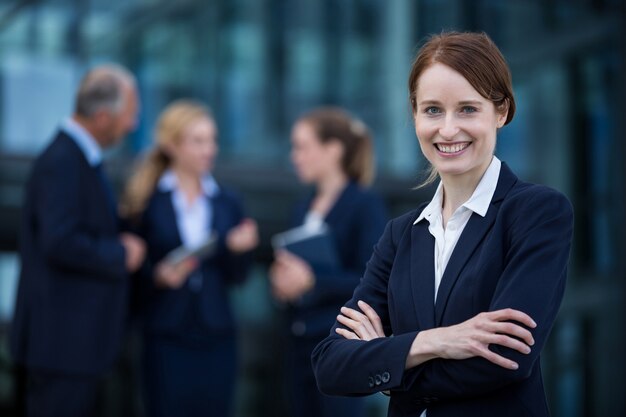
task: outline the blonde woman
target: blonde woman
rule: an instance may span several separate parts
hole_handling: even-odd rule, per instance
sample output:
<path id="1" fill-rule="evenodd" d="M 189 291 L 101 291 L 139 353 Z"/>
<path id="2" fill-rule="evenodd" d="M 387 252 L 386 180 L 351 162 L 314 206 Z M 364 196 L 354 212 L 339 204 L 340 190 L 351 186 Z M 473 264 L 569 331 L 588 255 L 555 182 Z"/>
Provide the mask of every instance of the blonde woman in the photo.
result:
<path id="1" fill-rule="evenodd" d="M 244 280 L 251 261 L 250 251 L 258 245 L 257 223 L 244 217 L 239 198 L 217 183 L 211 173 L 218 150 L 216 125 L 207 108 L 197 102 L 183 100 L 174 102 L 165 109 L 158 120 L 155 145 L 129 182 L 124 207 L 126 214 L 146 241 L 148 250 L 148 264 L 144 269 L 138 291 L 144 338 L 145 404 L 149 416 L 229 415 L 236 372 L 236 350 L 234 324 L 228 301 L 228 285 Z M 192 250 L 201 245 L 212 235 L 217 236 L 217 246 L 205 258 L 193 257 L 175 263 L 163 258 L 180 245 Z"/>

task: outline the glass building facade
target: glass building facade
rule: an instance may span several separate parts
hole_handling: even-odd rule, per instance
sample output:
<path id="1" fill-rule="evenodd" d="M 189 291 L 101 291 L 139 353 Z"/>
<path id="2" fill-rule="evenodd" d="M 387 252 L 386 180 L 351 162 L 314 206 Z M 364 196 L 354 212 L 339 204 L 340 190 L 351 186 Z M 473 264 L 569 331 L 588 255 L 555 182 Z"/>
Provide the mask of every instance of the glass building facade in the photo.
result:
<path id="1" fill-rule="evenodd" d="M 173 99 L 192 96 L 211 106 L 219 126 L 220 156 L 216 177 L 240 189 L 251 215 L 259 220 L 263 240 L 254 274 L 246 285 L 233 293 L 240 319 L 243 363 L 237 412 L 242 416 L 282 416 L 285 412 L 282 400 L 271 393 L 280 384 L 279 365 L 272 357 L 280 346 L 272 346 L 281 317 L 269 300 L 265 272 L 271 256 L 268 237 L 287 226 L 285 209 L 299 192 L 289 161 L 289 128 L 299 114 L 317 105 L 341 105 L 365 121 L 374 133 L 378 174 L 375 187 L 385 198 L 394 216 L 429 198 L 428 192 L 411 191 L 424 167 L 413 129 L 406 88 L 411 59 L 426 35 L 444 30 L 485 30 L 501 48 L 511 67 L 518 108 L 514 121 L 500 132 L 496 153 L 523 179 L 547 184 L 567 194 L 575 207 L 575 233 L 566 298 L 543 358 L 547 391 L 553 416 L 625 416 L 626 361 L 624 357 L 626 318 L 625 172 L 624 167 L 626 24 L 624 1 L 616 0 L 290 0 L 105 0 L 0 0 L 0 303 L 0 411 L 12 412 L 14 404 L 6 340 L 19 266 L 15 255 L 22 188 L 32 158 L 45 146 L 60 121 L 71 113 L 74 93 L 84 71 L 94 64 L 112 61 L 125 65 L 137 75 L 142 105 L 140 127 L 110 158 L 110 172 L 121 185 L 132 161 L 151 143 L 155 121 L 160 111 Z M 130 407 L 137 416 L 142 412 L 122 395 L 113 395 L 118 407 Z M 369 400 L 373 416 L 381 413 L 385 398 Z M 271 340 L 260 353 L 251 346 Z"/>

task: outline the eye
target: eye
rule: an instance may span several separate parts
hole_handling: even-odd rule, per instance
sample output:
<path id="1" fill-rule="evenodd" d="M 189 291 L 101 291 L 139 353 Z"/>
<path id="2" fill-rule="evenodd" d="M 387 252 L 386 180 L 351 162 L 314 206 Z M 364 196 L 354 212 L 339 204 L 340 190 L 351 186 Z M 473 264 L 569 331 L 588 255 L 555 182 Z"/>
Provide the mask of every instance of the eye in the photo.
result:
<path id="1" fill-rule="evenodd" d="M 464 106 L 461 108 L 461 112 L 465 114 L 471 114 L 477 112 L 478 110 L 476 107 L 472 106 Z"/>
<path id="2" fill-rule="evenodd" d="M 424 109 L 424 113 L 431 115 L 436 115 L 441 113 L 441 109 L 437 108 L 439 107 L 432 106 L 430 106 Z"/>

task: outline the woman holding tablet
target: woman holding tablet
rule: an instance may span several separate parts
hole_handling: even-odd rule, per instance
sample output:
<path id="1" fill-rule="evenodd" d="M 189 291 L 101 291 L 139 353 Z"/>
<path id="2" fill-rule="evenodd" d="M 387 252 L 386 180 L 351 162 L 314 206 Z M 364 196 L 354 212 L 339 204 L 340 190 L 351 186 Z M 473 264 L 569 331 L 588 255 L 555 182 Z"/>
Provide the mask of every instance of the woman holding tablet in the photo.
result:
<path id="1" fill-rule="evenodd" d="M 228 285 L 244 280 L 252 260 L 249 252 L 257 246 L 258 236 L 255 222 L 244 217 L 240 201 L 234 194 L 216 182 L 211 173 L 218 149 L 216 125 L 207 108 L 197 102 L 184 100 L 174 102 L 165 109 L 158 120 L 155 145 L 129 182 L 126 195 L 126 214 L 146 241 L 148 250 L 148 261 L 140 281 L 138 296 L 144 333 L 144 368 L 145 404 L 149 416 L 183 416 L 210 415 L 229 416 L 236 373 L 236 351 L 234 323 L 229 304 Z"/>
<path id="2" fill-rule="evenodd" d="M 328 247 L 318 249 L 317 256 L 326 251 L 336 251 L 337 262 L 320 262 L 297 251 L 277 250 L 275 261 L 270 269 L 270 278 L 274 297 L 288 306 L 288 340 L 287 389 L 291 417 L 363 416 L 364 409 L 362 400 L 325 396 L 317 388 L 310 361 L 311 353 L 316 344 L 324 338 L 335 319 L 337 311 L 357 286 L 373 246 L 382 232 L 387 219 L 384 205 L 380 197 L 367 188 L 373 178 L 374 162 L 370 133 L 365 124 L 342 109 L 333 107 L 316 108 L 302 115 L 293 126 L 291 138 L 292 145 L 291 158 L 300 181 L 304 184 L 313 186 L 312 192 L 298 204 L 294 211 L 292 226 L 302 228 L 313 234 L 323 235 Z"/>

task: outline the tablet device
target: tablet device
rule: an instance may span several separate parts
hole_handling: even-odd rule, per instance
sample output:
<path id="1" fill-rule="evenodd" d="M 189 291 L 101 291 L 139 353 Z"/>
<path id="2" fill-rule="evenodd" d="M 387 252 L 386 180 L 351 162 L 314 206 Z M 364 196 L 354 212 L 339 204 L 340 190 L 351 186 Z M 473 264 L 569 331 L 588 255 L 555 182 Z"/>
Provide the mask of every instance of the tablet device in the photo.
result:
<path id="1" fill-rule="evenodd" d="M 173 265 L 177 264 L 190 258 L 195 258 L 201 261 L 211 256 L 215 251 L 217 247 L 217 232 L 212 232 L 209 237 L 200 244 L 195 247 L 191 248 L 182 245 L 169 252 L 164 258 L 164 261 Z"/>

